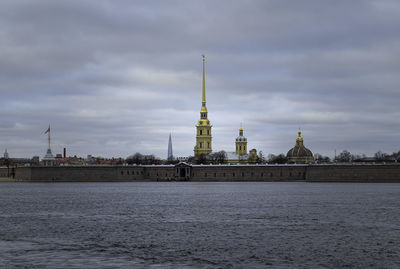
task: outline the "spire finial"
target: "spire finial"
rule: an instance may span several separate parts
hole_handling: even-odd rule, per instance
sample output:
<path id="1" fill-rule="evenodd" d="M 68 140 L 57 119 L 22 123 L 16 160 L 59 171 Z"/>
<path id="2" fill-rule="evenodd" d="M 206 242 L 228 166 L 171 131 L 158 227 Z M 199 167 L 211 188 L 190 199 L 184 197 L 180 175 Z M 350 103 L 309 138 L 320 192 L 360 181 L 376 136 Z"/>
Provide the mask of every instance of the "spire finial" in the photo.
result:
<path id="1" fill-rule="evenodd" d="M 204 54 L 202 55 L 203 61 L 203 72 L 202 89 L 202 106 L 206 107 L 206 103 L 205 86 L 205 56 Z"/>
<path id="2" fill-rule="evenodd" d="M 301 136 L 301 130 L 299 127 L 298 136 L 296 140 L 296 145 L 299 146 L 303 146 L 303 138 Z"/>

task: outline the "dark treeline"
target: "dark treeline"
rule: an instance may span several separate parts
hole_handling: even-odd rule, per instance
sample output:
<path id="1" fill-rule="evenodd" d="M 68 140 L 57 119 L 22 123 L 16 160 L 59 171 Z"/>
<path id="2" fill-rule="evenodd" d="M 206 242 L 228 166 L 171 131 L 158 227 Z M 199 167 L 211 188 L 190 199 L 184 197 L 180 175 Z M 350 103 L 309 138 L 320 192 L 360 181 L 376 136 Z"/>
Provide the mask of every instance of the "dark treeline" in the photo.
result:
<path id="1" fill-rule="evenodd" d="M 349 163 L 356 162 L 360 163 L 367 162 L 374 162 L 378 163 L 383 162 L 400 162 L 400 151 L 390 154 L 379 151 L 375 153 L 373 157 L 368 157 L 365 155 L 361 155 L 353 154 L 347 150 L 342 150 L 336 157 L 332 159 L 328 156 L 324 156 L 318 153 L 314 153 L 314 163 L 320 164 L 329 163 Z M 225 151 L 219 151 L 209 154 L 205 154 L 198 156 L 192 156 L 188 158 L 188 163 L 199 164 L 221 164 L 228 163 L 227 156 Z M 136 153 L 126 158 L 125 163 L 130 164 L 140 164 L 144 165 L 161 164 L 177 164 L 179 160 L 162 160 L 152 155 L 145 155 L 140 153 Z M 255 160 L 249 160 L 249 163 L 267 164 L 283 164 L 288 163 L 288 159 L 285 154 L 282 153 L 277 155 L 269 154 L 265 159 L 261 151 Z"/>

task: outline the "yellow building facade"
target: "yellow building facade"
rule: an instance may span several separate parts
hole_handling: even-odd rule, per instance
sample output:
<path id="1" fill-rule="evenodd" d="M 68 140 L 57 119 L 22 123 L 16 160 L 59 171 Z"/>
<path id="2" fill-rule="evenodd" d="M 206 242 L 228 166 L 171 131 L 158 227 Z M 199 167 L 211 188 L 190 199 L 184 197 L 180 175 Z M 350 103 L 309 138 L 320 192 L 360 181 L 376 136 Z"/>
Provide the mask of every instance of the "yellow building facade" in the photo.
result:
<path id="1" fill-rule="evenodd" d="M 240 128 L 239 131 L 239 135 L 236 139 L 236 143 L 235 141 L 236 147 L 236 154 L 242 156 L 247 154 L 247 138 L 243 136 L 243 128 Z"/>
<path id="2" fill-rule="evenodd" d="M 203 68 L 202 91 L 202 105 L 200 113 L 200 119 L 197 123 L 196 128 L 196 144 L 194 148 L 194 155 L 197 156 L 204 154 L 208 154 L 212 152 L 212 137 L 211 132 L 212 126 L 208 118 L 208 113 L 206 105 L 205 79 L 205 57 L 203 54 Z"/>

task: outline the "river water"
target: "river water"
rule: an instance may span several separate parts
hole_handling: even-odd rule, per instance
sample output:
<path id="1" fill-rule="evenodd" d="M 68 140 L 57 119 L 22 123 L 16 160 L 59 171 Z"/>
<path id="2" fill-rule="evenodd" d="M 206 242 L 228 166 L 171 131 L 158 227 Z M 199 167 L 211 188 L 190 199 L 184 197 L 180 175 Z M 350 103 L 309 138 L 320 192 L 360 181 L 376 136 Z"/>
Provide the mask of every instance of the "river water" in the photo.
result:
<path id="1" fill-rule="evenodd" d="M 216 183 L 173 182 L 169 183 L 143 182 L 139 183 L 0 183 L 0 268 L 400 268 L 400 184 L 326 183 L 292 183 L 234 182 Z"/>

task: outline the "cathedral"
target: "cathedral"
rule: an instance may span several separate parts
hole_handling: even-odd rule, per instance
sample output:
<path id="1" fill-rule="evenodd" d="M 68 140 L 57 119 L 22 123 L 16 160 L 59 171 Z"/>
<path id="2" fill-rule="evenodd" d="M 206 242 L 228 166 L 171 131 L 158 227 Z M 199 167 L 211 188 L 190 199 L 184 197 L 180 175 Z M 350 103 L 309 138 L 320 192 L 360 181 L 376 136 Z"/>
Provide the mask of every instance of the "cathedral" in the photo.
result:
<path id="1" fill-rule="evenodd" d="M 208 118 L 208 113 L 206 105 L 205 77 L 205 57 L 206 56 L 202 55 L 203 59 L 202 86 L 202 104 L 200 112 L 200 118 L 196 125 L 196 144 L 194 148 L 194 155 L 199 156 L 204 154 L 206 155 L 212 153 L 212 137 L 211 133 L 212 127 Z M 243 128 L 239 128 L 239 135 L 236 139 L 236 152 L 227 152 L 225 157 L 228 163 L 238 163 L 257 162 L 258 157 L 256 149 L 252 149 L 248 155 L 247 150 L 247 138 L 243 136 Z"/>
<path id="2" fill-rule="evenodd" d="M 200 112 L 200 118 L 196 125 L 196 144 L 194 148 L 194 156 L 198 157 L 202 155 L 207 155 L 212 153 L 212 137 L 211 133 L 212 127 L 208 118 L 208 113 L 206 105 L 205 76 L 205 56 L 202 54 L 203 63 L 202 70 L 202 104 Z M 232 164 L 237 163 L 256 163 L 260 161 L 256 149 L 251 149 L 248 154 L 247 138 L 244 135 L 243 127 L 240 127 L 238 136 L 235 141 L 235 152 L 225 152 L 225 161 Z M 310 163 L 314 161 L 312 152 L 303 145 L 303 140 L 300 129 L 297 137 L 295 147 L 289 150 L 286 156 L 289 163 Z"/>
<path id="3" fill-rule="evenodd" d="M 194 148 L 194 155 L 199 156 L 203 154 L 208 154 L 212 152 L 212 137 L 211 132 L 212 126 L 208 119 L 208 115 L 206 104 L 205 79 L 205 57 L 203 54 L 203 68 L 202 91 L 202 105 L 200 113 L 200 119 L 197 123 L 196 128 L 196 145 Z"/>

